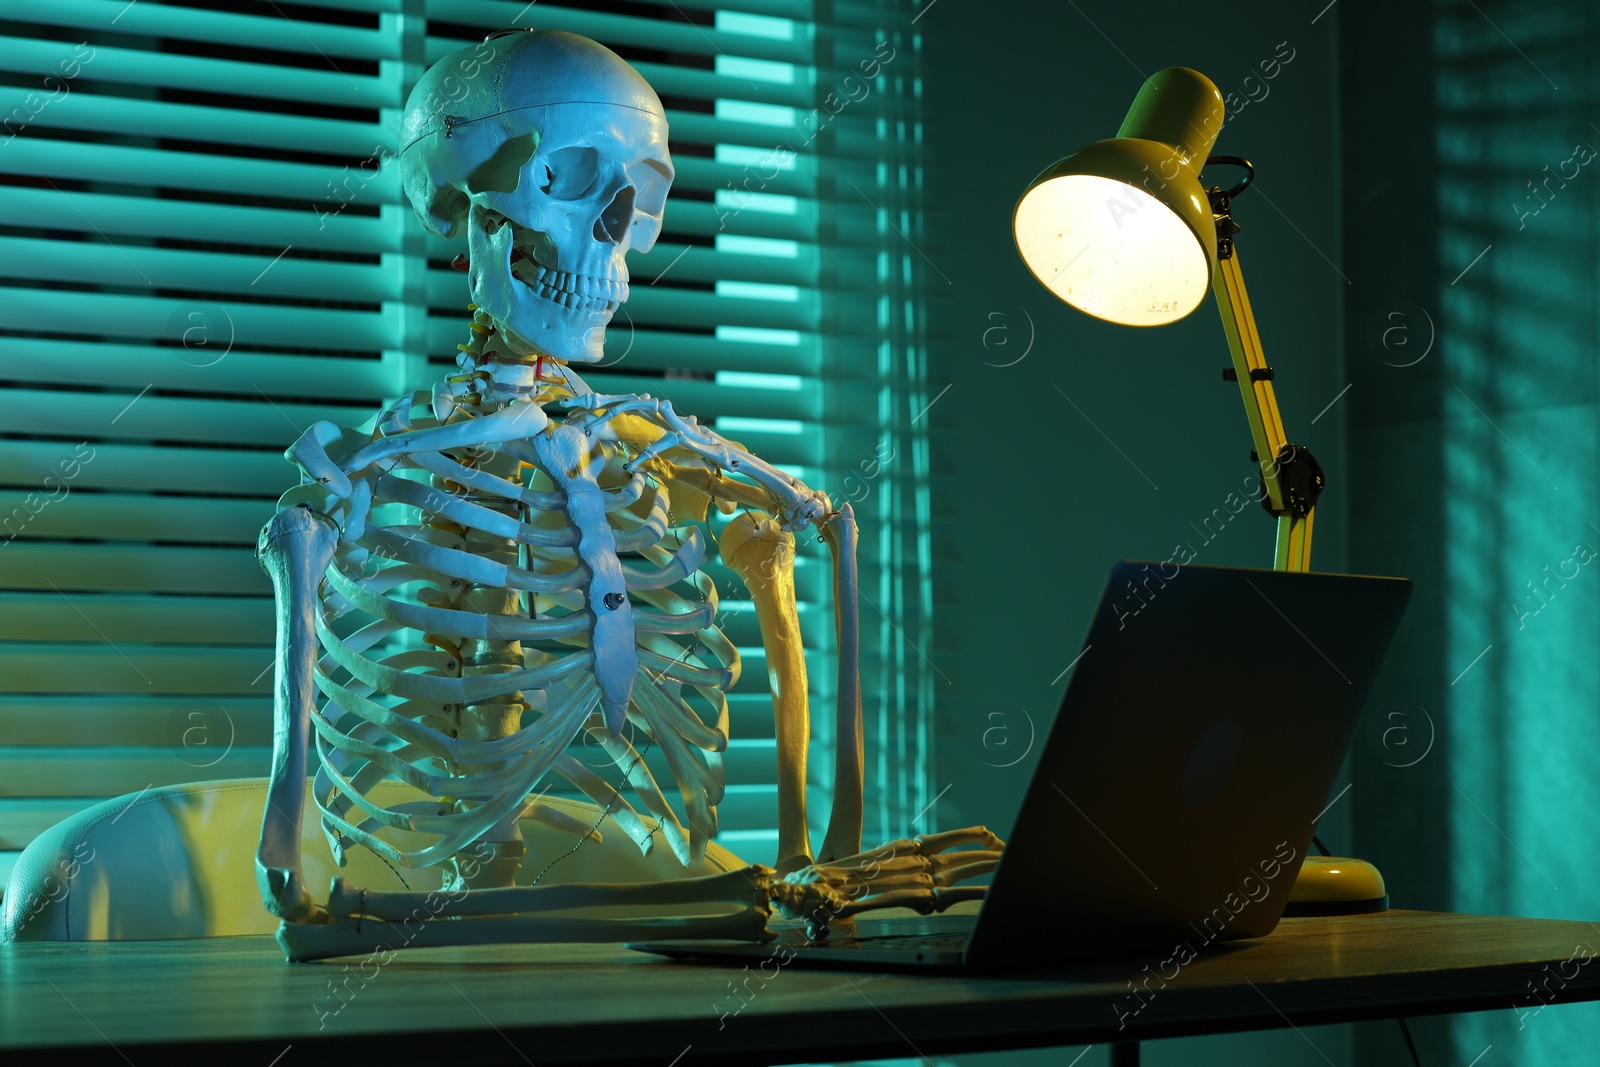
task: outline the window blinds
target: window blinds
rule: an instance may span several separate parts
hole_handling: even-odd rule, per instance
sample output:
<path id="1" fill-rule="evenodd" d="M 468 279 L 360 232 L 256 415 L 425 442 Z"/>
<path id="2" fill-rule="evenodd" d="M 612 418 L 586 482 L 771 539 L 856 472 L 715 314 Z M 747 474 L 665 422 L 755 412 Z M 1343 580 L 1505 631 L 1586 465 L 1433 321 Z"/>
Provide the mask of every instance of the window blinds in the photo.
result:
<path id="1" fill-rule="evenodd" d="M 583 372 L 597 389 L 660 394 L 861 514 L 863 658 L 869 777 L 868 836 L 897 834 L 926 801 L 931 689 L 919 656 L 929 633 L 926 456 L 919 281 L 915 37 L 901 8 L 809 0 L 552 5 L 480 0 L 368 0 L 262 5 L 55 0 L 0 10 L 0 300 L 0 884 L 17 851 L 49 824 L 103 798 L 182 781 L 265 775 L 270 744 L 271 589 L 252 556 L 257 532 L 296 473 L 280 453 L 313 420 L 357 425 L 388 399 L 446 373 L 465 334 L 466 279 L 448 265 L 461 246 L 426 235 L 405 201 L 392 160 L 406 91 L 431 61 L 506 25 L 568 30 L 600 40 L 634 63 L 666 103 L 677 175 L 658 247 L 631 260 L 632 295 L 610 328 L 606 361 Z M 770 861 L 776 845 L 772 724 L 760 638 L 736 577 L 710 565 L 725 605 L 721 622 L 746 659 L 735 694 L 721 840 L 748 860 Z M 806 536 L 796 574 L 813 687 L 812 817 L 826 819 L 833 677 L 831 576 L 823 549 Z"/>

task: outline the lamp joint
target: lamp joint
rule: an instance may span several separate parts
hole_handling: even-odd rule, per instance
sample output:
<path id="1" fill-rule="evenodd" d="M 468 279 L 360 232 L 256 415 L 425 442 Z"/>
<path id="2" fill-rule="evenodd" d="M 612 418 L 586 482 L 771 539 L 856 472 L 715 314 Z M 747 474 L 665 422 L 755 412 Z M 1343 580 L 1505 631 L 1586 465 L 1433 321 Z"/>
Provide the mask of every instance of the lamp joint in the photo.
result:
<path id="1" fill-rule="evenodd" d="M 1250 381 L 1255 382 L 1269 382 L 1275 380 L 1275 369 L 1270 367 L 1263 368 L 1252 368 L 1250 372 Z M 1222 369 L 1222 377 L 1224 381 L 1237 382 L 1237 373 L 1235 367 L 1227 366 Z"/>
<path id="2" fill-rule="evenodd" d="M 1210 156 L 1206 165 L 1218 164 L 1242 167 L 1246 173 L 1240 181 L 1228 188 L 1213 187 L 1207 190 L 1207 196 L 1215 217 L 1217 233 L 1217 255 L 1219 260 L 1231 259 L 1233 254 L 1233 235 L 1241 229 L 1231 218 L 1231 200 L 1249 187 L 1254 177 L 1254 167 L 1246 158 L 1233 156 Z"/>
<path id="3" fill-rule="evenodd" d="M 1325 476 L 1319 464 L 1304 446 L 1285 444 L 1280 450 L 1273 464 L 1277 474 L 1284 504 L 1283 512 L 1301 520 L 1310 514 L 1326 485 Z M 1268 486 L 1263 482 L 1260 501 L 1264 509 L 1275 516 L 1280 514 L 1272 508 Z M 1251 450 L 1251 459 L 1260 463 L 1257 451 Z"/>
<path id="4" fill-rule="evenodd" d="M 1213 188 L 1206 191 L 1215 219 L 1217 251 L 1218 260 L 1232 259 L 1233 251 L 1233 235 L 1240 231 L 1241 227 L 1231 219 L 1231 191 Z"/>

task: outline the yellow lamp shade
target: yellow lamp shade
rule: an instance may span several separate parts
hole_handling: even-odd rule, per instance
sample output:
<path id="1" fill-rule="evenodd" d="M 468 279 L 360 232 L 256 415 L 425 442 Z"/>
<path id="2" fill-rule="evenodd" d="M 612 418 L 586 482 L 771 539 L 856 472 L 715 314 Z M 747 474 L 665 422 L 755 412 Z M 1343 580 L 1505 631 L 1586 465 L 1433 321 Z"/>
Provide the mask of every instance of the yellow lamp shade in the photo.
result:
<path id="1" fill-rule="evenodd" d="M 1013 227 L 1019 252 L 1032 273 L 1059 298 L 1093 316 L 1124 325 L 1155 326 L 1184 318 L 1206 298 L 1216 260 L 1216 222 L 1198 176 L 1222 123 L 1222 100 L 1213 82 L 1188 68 L 1167 68 L 1146 80 L 1116 138 L 1087 145 L 1048 168 L 1025 190 L 1014 212 Z"/>

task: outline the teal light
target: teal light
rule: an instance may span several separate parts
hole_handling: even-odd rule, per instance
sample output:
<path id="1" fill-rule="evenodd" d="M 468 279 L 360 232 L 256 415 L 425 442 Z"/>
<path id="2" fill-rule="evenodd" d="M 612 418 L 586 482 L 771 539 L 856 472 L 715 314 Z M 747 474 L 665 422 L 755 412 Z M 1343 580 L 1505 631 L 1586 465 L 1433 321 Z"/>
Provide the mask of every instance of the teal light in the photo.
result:
<path id="1" fill-rule="evenodd" d="M 752 81 L 779 84 L 795 84 L 797 68 L 793 64 L 742 57 L 736 61 L 726 55 L 717 55 L 714 70 L 720 75 L 745 78 Z"/>
<path id="2" fill-rule="evenodd" d="M 720 98 L 715 101 L 715 117 L 723 120 L 789 128 L 793 127 L 798 120 L 800 113 L 796 108 L 748 101 Z"/>
<path id="3" fill-rule="evenodd" d="M 796 167 L 797 156 L 792 153 L 785 153 L 770 147 L 761 148 L 741 145 L 719 144 L 715 147 L 715 161 L 722 163 L 761 169 L 769 174 L 750 174 L 751 182 L 758 182 L 770 176 L 770 171 L 793 171 Z"/>
<path id="4" fill-rule="evenodd" d="M 1600 836 L 1594 754 L 1600 750 L 1600 656 L 1600 486 L 1592 476 L 1600 443 L 1600 400 L 1594 392 L 1595 166 L 1568 165 L 1575 142 L 1600 145 L 1588 123 L 1597 90 L 1536 40 L 1571 39 L 1577 56 L 1592 51 L 1594 35 L 1573 8 L 1564 27 L 1557 7 L 1515 1 L 1499 8 L 1493 27 L 1471 8 L 1436 9 L 1433 40 L 1437 225 L 1438 421 L 1443 482 L 1434 505 L 1444 511 L 1440 706 L 1436 710 L 1450 781 L 1440 799 L 1451 911 L 1587 919 L 1600 907 L 1593 879 L 1593 844 Z M 1600 1009 L 1591 1004 L 1543 1010 L 1539 1000 L 1527 994 L 1506 1005 L 1513 1012 L 1460 1015 L 1450 1022 L 1454 1058 L 1467 1063 L 1489 1044 L 1519 1064 L 1565 1063 L 1591 1042 Z M 1510 41 L 1520 42 L 1535 55 L 1539 69 Z"/>
<path id="5" fill-rule="evenodd" d="M 716 12 L 715 26 L 718 31 L 776 40 L 791 40 L 795 38 L 796 23 L 792 20 L 748 13 L 720 10 Z M 744 60 L 739 60 L 741 67 Z"/>
<path id="6" fill-rule="evenodd" d="M 791 391 L 797 391 L 802 388 L 802 378 L 797 375 L 718 370 L 715 376 L 716 384 L 720 386 Z"/>
<path id="7" fill-rule="evenodd" d="M 793 303 L 798 301 L 800 291 L 797 286 L 739 281 L 720 280 L 715 283 L 715 293 L 719 296 L 756 300 Z"/>
<path id="8" fill-rule="evenodd" d="M 714 247 L 721 252 L 792 259 L 797 258 L 799 253 L 799 242 L 792 240 L 756 237 L 728 234 L 717 234 Z"/>
<path id="9" fill-rule="evenodd" d="M 743 188 L 730 189 L 726 188 L 715 191 L 715 205 L 731 214 L 749 210 L 770 214 L 794 215 L 798 213 L 799 199 L 790 195 L 749 191 Z"/>
<path id="10" fill-rule="evenodd" d="M 722 325 L 716 327 L 714 336 L 718 340 L 785 346 L 799 346 L 801 338 L 799 331 L 792 330 Z"/>
<path id="11" fill-rule="evenodd" d="M 799 435 L 804 432 L 804 424 L 797 420 L 754 418 L 750 417 L 724 417 L 716 418 L 716 430 L 725 434 L 753 433 Z"/>

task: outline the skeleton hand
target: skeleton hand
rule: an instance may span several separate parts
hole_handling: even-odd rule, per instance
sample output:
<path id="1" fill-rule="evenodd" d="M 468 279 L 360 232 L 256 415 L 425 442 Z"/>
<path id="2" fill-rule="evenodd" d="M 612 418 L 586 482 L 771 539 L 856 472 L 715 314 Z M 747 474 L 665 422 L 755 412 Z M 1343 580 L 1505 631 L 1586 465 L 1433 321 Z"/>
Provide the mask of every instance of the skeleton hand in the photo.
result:
<path id="1" fill-rule="evenodd" d="M 829 923 L 872 909 L 907 906 L 923 914 L 936 913 L 961 900 L 982 898 L 986 886 L 954 888 L 956 883 L 993 871 L 1005 843 L 985 827 L 973 827 L 890 842 L 876 850 L 848 857 L 831 864 L 808 866 L 773 883 L 771 897 L 774 908 L 788 919 L 806 919 L 808 936 L 814 940 L 826 940 Z M 945 850 L 974 843 L 979 848 L 950 852 Z"/>

